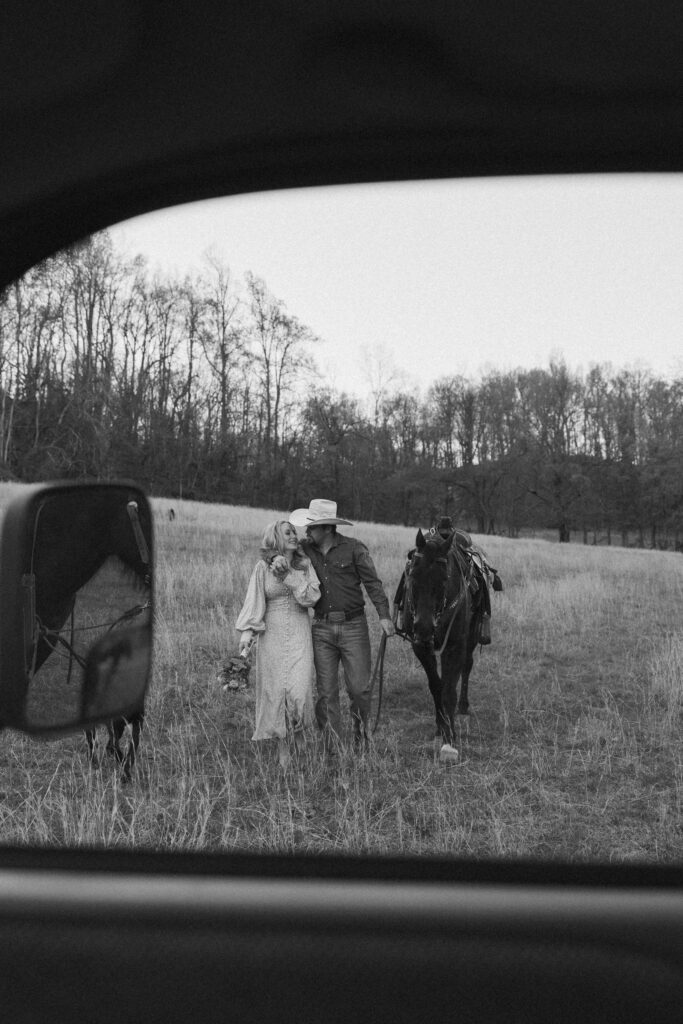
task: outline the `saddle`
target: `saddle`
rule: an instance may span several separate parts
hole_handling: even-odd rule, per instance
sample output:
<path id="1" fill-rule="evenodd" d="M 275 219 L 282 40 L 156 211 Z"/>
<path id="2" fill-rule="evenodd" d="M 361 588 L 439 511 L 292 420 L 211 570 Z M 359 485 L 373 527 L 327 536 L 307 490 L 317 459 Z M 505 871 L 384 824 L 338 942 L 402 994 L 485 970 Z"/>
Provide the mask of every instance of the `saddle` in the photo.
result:
<path id="1" fill-rule="evenodd" d="M 437 524 L 427 533 L 438 534 L 443 540 L 451 538 L 451 549 L 461 568 L 473 597 L 482 591 L 484 611 L 490 615 L 490 606 L 489 585 L 497 592 L 503 591 L 503 584 L 497 570 L 490 565 L 481 551 L 473 545 L 471 537 L 466 531 L 454 527 L 449 517 L 442 517 Z M 406 566 L 398 585 L 394 600 L 394 624 L 400 628 L 404 610 L 406 572 L 415 551 L 414 547 L 407 554 Z"/>
<path id="2" fill-rule="evenodd" d="M 438 533 L 441 538 L 446 540 L 450 537 L 456 552 L 462 554 L 474 568 L 474 575 L 478 576 L 486 585 L 490 583 L 495 591 L 503 591 L 502 581 L 496 569 L 488 563 L 481 550 L 474 546 L 470 534 L 454 526 L 450 517 L 444 516 L 439 519 L 436 527 L 431 532 Z"/>

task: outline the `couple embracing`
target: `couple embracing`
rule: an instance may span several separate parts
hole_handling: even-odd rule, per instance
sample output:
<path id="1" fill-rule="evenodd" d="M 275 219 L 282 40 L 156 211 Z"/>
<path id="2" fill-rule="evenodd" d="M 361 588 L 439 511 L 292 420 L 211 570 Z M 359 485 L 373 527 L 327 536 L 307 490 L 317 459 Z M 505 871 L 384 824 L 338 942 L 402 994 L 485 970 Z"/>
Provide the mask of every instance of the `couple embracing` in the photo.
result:
<path id="1" fill-rule="evenodd" d="M 265 530 L 259 559 L 251 575 L 245 601 L 235 626 L 241 633 L 241 653 L 256 642 L 255 671 L 256 720 L 253 741 L 277 737 L 280 765 L 287 767 L 290 737 L 299 750 L 305 745 L 304 730 L 316 718 L 327 751 L 333 755 L 342 730 L 338 671 L 341 662 L 350 702 L 355 741 L 360 750 L 367 744 L 370 709 L 371 650 L 365 611 L 364 588 L 377 611 L 383 631 L 390 636 L 394 631 L 387 597 L 366 545 L 336 531 L 339 525 L 353 525 L 337 516 L 336 502 L 315 498 L 306 509 L 296 509 L 287 519 L 274 522 Z M 312 623 L 308 608 L 314 609 Z"/>

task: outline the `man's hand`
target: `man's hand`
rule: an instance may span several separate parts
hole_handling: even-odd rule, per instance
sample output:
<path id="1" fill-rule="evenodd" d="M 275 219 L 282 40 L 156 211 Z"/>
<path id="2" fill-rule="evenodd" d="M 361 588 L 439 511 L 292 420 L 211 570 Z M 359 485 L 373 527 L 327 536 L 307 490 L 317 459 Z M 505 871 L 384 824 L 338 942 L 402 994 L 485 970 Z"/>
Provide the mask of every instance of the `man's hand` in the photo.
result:
<path id="1" fill-rule="evenodd" d="M 383 618 L 379 620 L 381 627 L 386 636 L 389 637 L 395 635 L 395 629 L 393 621 L 391 619 Z"/>

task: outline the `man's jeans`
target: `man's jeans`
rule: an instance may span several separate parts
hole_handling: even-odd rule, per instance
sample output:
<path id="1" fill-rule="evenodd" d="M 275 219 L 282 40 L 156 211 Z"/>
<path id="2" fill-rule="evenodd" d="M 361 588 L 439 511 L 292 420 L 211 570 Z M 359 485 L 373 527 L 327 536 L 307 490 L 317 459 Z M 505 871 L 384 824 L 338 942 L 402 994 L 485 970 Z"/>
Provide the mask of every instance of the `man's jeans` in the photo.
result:
<path id="1" fill-rule="evenodd" d="M 313 622 L 312 631 L 318 698 L 316 704 L 316 717 L 319 727 L 329 736 L 330 731 L 341 737 L 341 719 L 339 685 L 339 662 L 343 666 L 346 686 L 350 700 L 355 736 L 365 735 L 370 709 L 371 650 L 367 622 L 364 614 L 357 618 L 340 623 Z"/>

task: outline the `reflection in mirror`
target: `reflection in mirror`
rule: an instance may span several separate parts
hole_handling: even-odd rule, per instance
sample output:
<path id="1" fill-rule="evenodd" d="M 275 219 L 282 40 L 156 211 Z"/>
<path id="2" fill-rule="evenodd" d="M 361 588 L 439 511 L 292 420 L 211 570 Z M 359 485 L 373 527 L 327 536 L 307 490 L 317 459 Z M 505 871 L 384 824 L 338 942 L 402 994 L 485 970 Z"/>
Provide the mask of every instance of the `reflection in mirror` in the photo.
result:
<path id="1" fill-rule="evenodd" d="M 90 650 L 86 661 L 82 700 L 82 717 L 89 720 L 107 718 L 121 714 L 121 708 L 139 711 L 141 704 L 140 696 L 144 691 L 150 665 L 150 630 L 148 621 L 138 626 L 114 632 L 109 630 Z M 144 618 L 148 620 L 149 610 L 138 607 Z"/>
<path id="2" fill-rule="evenodd" d="M 30 563 L 24 576 L 25 613 L 24 618 L 29 682 L 24 719 L 29 729 L 54 729 L 82 723 L 84 719 L 120 714 L 142 705 L 151 656 L 150 571 L 151 562 L 149 525 L 127 488 L 96 488 L 88 491 L 66 490 L 47 495 L 38 502 L 30 528 Z M 125 684 L 121 679 L 124 665 L 127 673 Z"/>
<path id="3" fill-rule="evenodd" d="M 85 720 L 108 718 L 135 707 L 144 691 L 150 663 L 150 635 L 149 604 L 138 582 L 117 558 L 110 557 L 85 586 L 75 592 L 67 620 L 61 629 L 41 632 L 41 640 L 52 649 L 45 661 L 36 668 L 31 677 L 26 702 L 26 721 L 30 728 L 53 728 Z M 41 567 L 36 563 L 36 573 L 40 576 Z"/>

